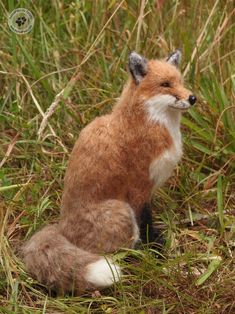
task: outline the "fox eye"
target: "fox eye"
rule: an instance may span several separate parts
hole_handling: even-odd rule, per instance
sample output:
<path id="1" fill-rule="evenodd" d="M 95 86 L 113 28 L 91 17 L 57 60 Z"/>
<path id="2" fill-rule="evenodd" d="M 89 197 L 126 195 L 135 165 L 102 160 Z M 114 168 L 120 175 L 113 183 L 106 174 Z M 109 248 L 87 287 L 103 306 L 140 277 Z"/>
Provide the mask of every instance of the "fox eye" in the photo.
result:
<path id="1" fill-rule="evenodd" d="M 170 85 L 171 87 L 170 82 L 164 82 L 160 84 L 160 86 L 165 87 L 170 87 Z"/>

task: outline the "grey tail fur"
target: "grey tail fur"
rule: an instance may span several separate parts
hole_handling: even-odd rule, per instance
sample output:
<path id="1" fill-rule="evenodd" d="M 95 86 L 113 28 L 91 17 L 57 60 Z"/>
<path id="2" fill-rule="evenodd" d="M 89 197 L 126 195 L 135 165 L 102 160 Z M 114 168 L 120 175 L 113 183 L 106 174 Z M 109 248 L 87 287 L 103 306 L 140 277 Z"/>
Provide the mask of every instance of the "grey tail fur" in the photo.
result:
<path id="1" fill-rule="evenodd" d="M 107 261 L 107 260 L 95 254 L 80 249 L 68 241 L 64 236 L 59 233 L 57 224 L 45 227 L 34 235 L 22 248 L 21 253 L 28 272 L 36 279 L 50 289 L 62 294 L 69 292 L 74 292 L 74 294 L 80 294 L 87 290 L 91 290 L 96 289 L 98 285 L 104 287 L 111 285 L 118 277 L 113 278 L 113 269 L 116 270 L 116 274 L 120 275 L 120 270 L 111 263 L 111 268 Z"/>

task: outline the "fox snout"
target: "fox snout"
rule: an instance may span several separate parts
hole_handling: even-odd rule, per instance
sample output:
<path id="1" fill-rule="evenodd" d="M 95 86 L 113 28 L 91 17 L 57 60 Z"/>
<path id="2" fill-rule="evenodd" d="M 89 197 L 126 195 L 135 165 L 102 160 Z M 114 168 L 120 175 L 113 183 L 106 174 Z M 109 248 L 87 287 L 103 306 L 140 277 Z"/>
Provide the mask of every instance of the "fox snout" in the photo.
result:
<path id="1" fill-rule="evenodd" d="M 181 84 L 177 84 L 174 89 L 173 95 L 174 95 L 176 100 L 175 103 L 173 103 L 169 106 L 181 109 L 187 109 L 194 105 L 196 103 L 197 99 L 195 95 L 193 95 L 191 91 L 185 88 L 181 82 L 179 83 Z"/>
<path id="2" fill-rule="evenodd" d="M 197 100 L 196 96 L 191 93 L 193 92 L 184 87 L 182 82 L 180 82 L 180 84 L 175 85 L 174 91 L 173 93 L 174 97 L 175 95 L 176 101 L 188 103 L 189 106 L 191 106 L 195 104 Z"/>
<path id="3" fill-rule="evenodd" d="M 173 101 L 169 106 L 176 109 L 186 110 L 190 107 L 195 104 L 197 99 L 195 95 L 189 94 L 189 96 L 184 97 L 180 99 L 181 98 L 176 97 L 176 101 L 175 102 Z"/>

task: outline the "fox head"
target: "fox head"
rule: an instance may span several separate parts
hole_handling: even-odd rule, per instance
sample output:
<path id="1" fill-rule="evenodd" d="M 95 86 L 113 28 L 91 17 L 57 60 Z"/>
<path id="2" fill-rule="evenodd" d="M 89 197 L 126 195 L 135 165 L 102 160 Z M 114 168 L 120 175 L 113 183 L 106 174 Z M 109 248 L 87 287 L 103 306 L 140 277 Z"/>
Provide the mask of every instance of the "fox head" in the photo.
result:
<path id="1" fill-rule="evenodd" d="M 129 59 L 129 69 L 131 76 L 132 104 L 140 108 L 148 111 L 150 116 L 154 119 L 159 115 L 169 112 L 181 112 L 185 111 L 196 103 L 196 97 L 189 90 L 184 87 L 183 78 L 178 68 L 181 60 L 181 52 L 177 50 L 164 60 L 148 60 L 135 52 L 131 52 Z"/>

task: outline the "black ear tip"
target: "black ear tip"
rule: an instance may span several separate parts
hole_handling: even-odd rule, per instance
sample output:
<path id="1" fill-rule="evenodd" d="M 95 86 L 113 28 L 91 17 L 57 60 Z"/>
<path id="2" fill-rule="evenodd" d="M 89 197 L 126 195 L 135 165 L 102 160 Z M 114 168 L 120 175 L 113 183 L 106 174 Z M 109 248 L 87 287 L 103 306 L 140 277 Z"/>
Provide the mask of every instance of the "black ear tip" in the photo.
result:
<path id="1" fill-rule="evenodd" d="M 181 51 L 180 49 L 176 49 L 173 53 L 170 54 L 166 60 L 168 62 L 177 67 L 178 67 L 181 61 L 182 55 Z"/>
<path id="2" fill-rule="evenodd" d="M 175 49 L 169 56 L 170 57 L 174 55 L 180 57 L 182 56 L 182 50 L 179 48 Z"/>
<path id="3" fill-rule="evenodd" d="M 137 84 L 139 84 L 143 78 L 147 73 L 147 60 L 141 55 L 140 55 L 134 51 L 132 51 L 129 55 L 129 69 L 132 76 L 136 83 Z"/>
<path id="4" fill-rule="evenodd" d="M 128 56 L 129 61 L 133 56 L 135 53 L 135 51 L 131 51 Z"/>
<path id="5" fill-rule="evenodd" d="M 178 48 L 175 50 L 176 55 L 177 53 L 180 58 L 182 57 L 182 50 Z"/>
<path id="6" fill-rule="evenodd" d="M 141 59 L 141 56 L 135 51 L 131 51 L 129 54 L 129 60 L 134 59 Z"/>

